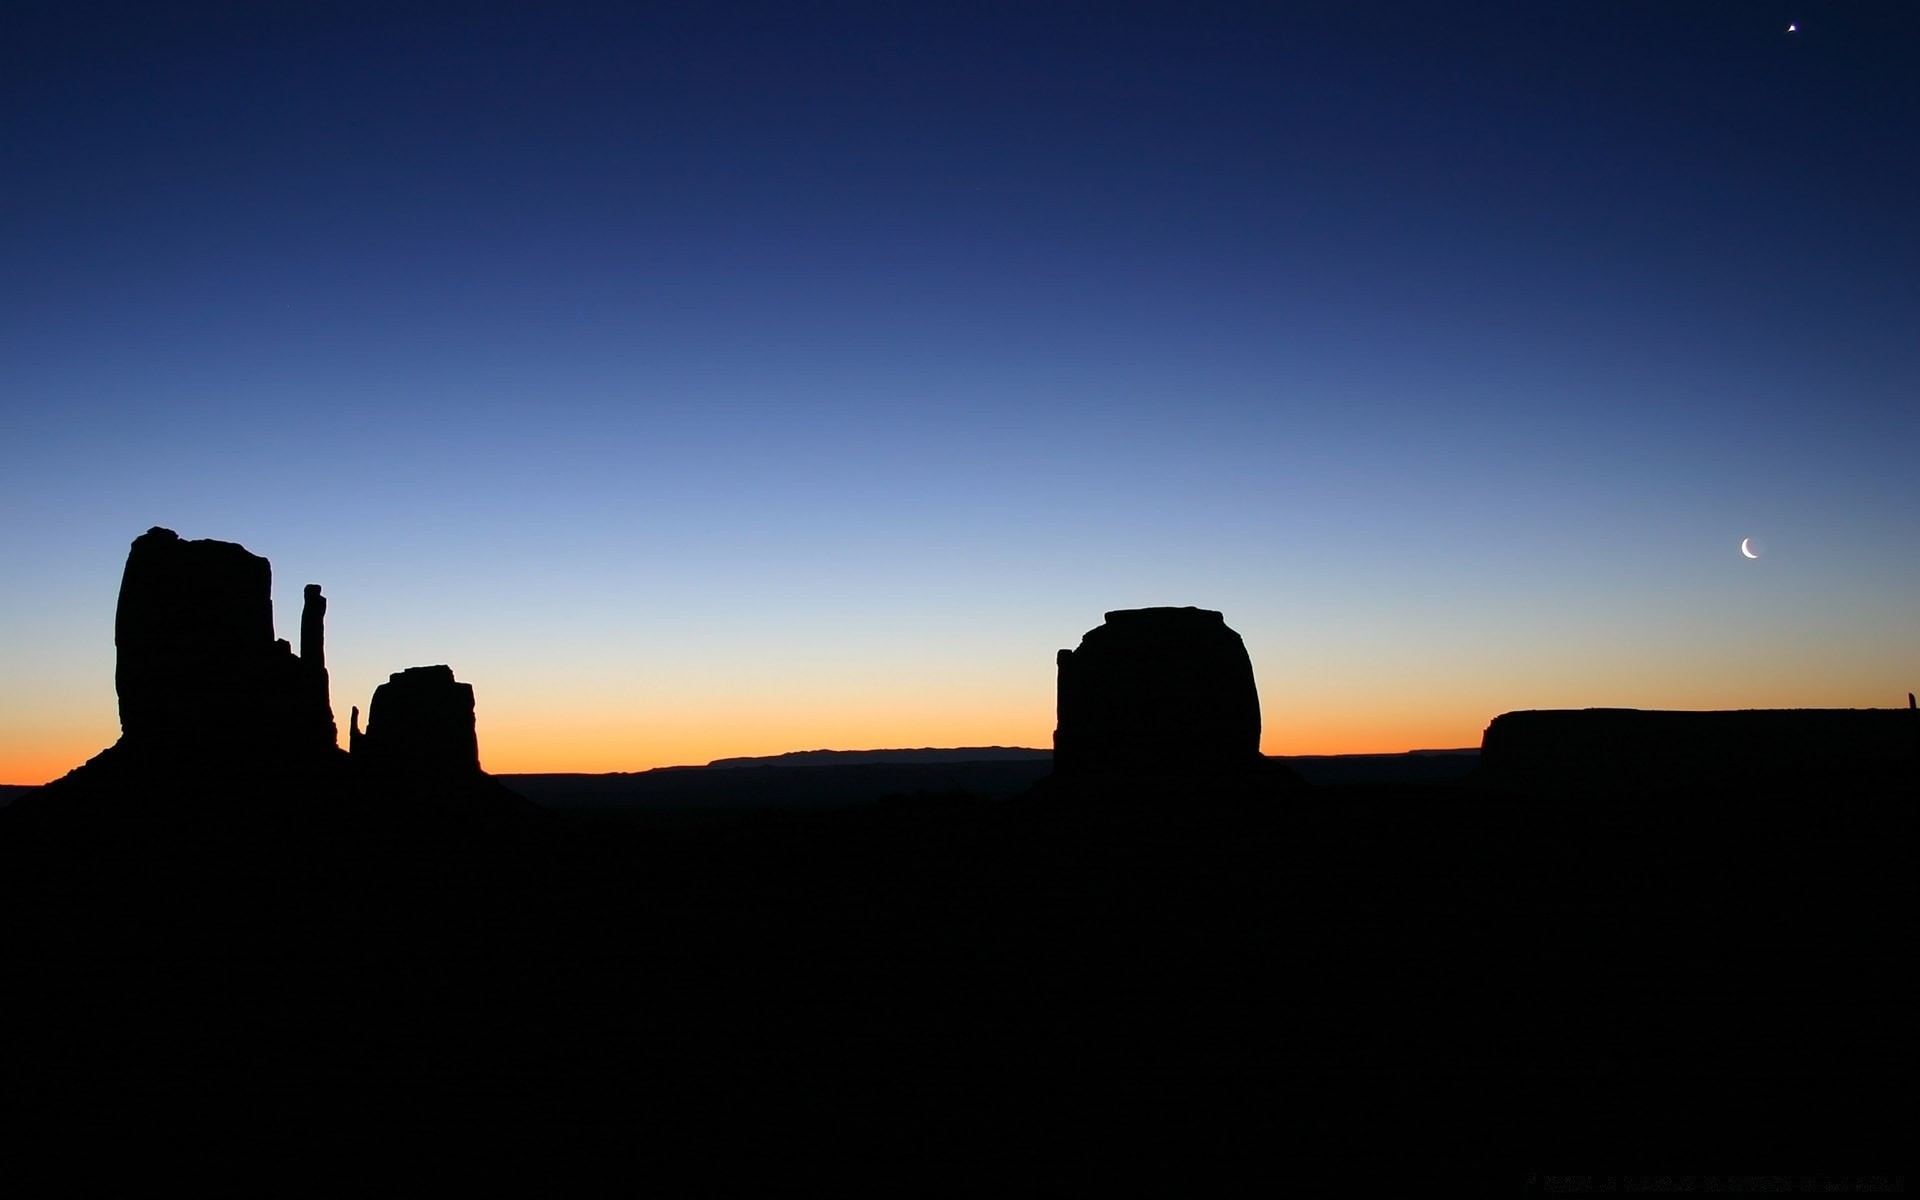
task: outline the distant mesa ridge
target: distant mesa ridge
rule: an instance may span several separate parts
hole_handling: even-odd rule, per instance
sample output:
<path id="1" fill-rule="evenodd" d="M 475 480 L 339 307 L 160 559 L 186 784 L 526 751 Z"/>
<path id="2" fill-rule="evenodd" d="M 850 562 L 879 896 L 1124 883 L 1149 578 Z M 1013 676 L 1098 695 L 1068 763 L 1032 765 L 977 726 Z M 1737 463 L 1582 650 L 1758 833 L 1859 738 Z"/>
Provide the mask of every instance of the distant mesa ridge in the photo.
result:
<path id="1" fill-rule="evenodd" d="M 1910 709 L 1782 709 L 1678 711 L 1595 708 L 1580 710 L 1529 710 L 1500 714 L 1485 729 L 1477 780 L 1485 784 L 1544 793 L 1575 791 L 1614 794 L 1707 788 L 1806 792 L 1823 787 L 1877 792 L 1914 790 L 1920 761 L 1920 715 Z"/>
<path id="2" fill-rule="evenodd" d="M 705 767 L 712 769 L 784 766 L 836 766 L 893 763 L 931 764 L 1006 761 L 1038 761 L 1051 758 L 1052 751 L 1032 748 L 992 746 L 986 747 L 876 749 L 872 750 L 841 750 L 821 749 L 789 752 L 770 756 L 729 757 L 710 761 Z"/>

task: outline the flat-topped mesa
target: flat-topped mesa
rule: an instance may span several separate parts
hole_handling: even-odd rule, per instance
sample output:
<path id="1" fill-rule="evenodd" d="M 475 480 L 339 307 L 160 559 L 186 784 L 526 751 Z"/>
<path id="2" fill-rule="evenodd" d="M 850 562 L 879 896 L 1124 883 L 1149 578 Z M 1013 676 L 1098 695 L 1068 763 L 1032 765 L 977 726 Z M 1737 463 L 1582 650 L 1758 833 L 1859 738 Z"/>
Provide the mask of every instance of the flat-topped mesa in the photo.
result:
<path id="1" fill-rule="evenodd" d="M 472 685 L 458 682 L 449 665 L 414 667 L 394 674 L 373 693 L 365 732 L 359 731 L 357 708 L 349 741 L 354 758 L 382 775 L 453 781 L 480 776 Z"/>
<path id="2" fill-rule="evenodd" d="M 235 543 L 186 539 L 157 526 L 133 541 L 123 575 L 115 617 L 116 673 L 123 746 L 135 753 L 191 758 L 212 756 L 278 759 L 318 756 L 337 747 L 323 664 L 294 657 L 288 642 L 274 638 L 270 562 Z M 317 646 L 324 601 L 315 609 L 318 587 L 309 587 L 309 612 L 303 620 Z"/>
<path id="3" fill-rule="evenodd" d="M 1155 607 L 1107 612 L 1104 624 L 1086 633 L 1077 649 L 1058 652 L 1058 722 L 1054 737 L 1055 773 L 1065 777 L 1119 773 L 1178 774 L 1243 772 L 1260 766 L 1261 715 L 1251 663 L 1241 637 L 1225 624 L 1221 612 L 1190 607 Z"/>
<path id="4" fill-rule="evenodd" d="M 1544 794 L 1645 795 L 1670 794 L 1735 799 L 1751 795 L 1792 794 L 1809 798 L 1842 795 L 1915 794 L 1920 778 L 1920 721 L 1911 709 L 1800 709 L 1697 711 L 1588 709 L 1516 711 L 1498 715 L 1484 732 L 1478 780 L 1492 786 Z"/>

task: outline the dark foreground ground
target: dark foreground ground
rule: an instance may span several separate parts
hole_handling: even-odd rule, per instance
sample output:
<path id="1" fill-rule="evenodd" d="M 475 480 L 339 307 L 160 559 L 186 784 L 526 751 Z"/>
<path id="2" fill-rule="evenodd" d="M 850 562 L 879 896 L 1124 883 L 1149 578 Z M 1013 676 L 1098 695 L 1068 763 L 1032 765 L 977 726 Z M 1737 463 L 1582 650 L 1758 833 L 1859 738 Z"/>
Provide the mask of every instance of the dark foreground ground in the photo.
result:
<path id="1" fill-rule="evenodd" d="M 296 1137 L 341 1145 L 367 1132 L 450 1133 L 478 1155 L 554 1130 L 615 1138 L 640 1163 L 705 1144 L 772 1170 L 793 1142 L 859 1155 L 912 1151 L 930 1178 L 965 1165 L 1038 1159 L 1092 1170 L 1169 1159 L 1196 1171 L 1242 1164 L 1284 1177 L 1307 1163 L 1398 1163 L 1420 1169 L 1860 1169 L 1884 1163 L 1910 1116 L 1909 797 L 1708 795 L 1549 801 L 1448 787 L 1322 788 L 1260 802 L 1172 782 L 1122 801 L 1040 793 L 992 803 L 953 796 L 652 831 L 578 817 L 519 822 L 329 814 L 312 797 L 233 796 L 190 818 L 194 797 L 153 796 L 152 818 L 79 821 L 14 810 L 0 816 L 9 1126 L 112 1144 L 133 1131 L 178 1139 Z"/>

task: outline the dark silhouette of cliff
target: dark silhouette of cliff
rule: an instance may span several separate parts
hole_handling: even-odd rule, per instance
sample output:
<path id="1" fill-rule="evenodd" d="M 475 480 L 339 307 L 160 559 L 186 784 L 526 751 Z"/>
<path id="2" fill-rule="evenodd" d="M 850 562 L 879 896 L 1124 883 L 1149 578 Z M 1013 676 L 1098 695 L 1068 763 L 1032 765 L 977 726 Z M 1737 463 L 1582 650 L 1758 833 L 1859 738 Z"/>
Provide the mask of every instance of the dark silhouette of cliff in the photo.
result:
<path id="1" fill-rule="evenodd" d="M 1108 611 L 1104 624 L 1086 633 L 1077 649 L 1058 652 L 1058 722 L 1054 738 L 1056 770 L 1063 775 L 1144 771 L 1242 771 L 1260 760 L 1261 713 L 1250 660 L 1239 635 L 1226 626 L 1220 612 L 1188 607 Z"/>
<path id="2" fill-rule="evenodd" d="M 1226 625 L 1220 612 L 1191 607 L 1160 607 L 1107 612 L 1104 624 L 1086 633 L 1077 649 L 1059 651 L 1057 725 L 1054 737 L 1054 778 L 1059 786 L 1081 790 L 1091 787 L 1107 791 L 1171 777 L 1229 779 L 1263 788 L 1299 783 L 1289 769 L 1260 755 L 1261 713 L 1251 663 L 1240 636 Z"/>
<path id="3" fill-rule="evenodd" d="M 414 667 L 391 675 L 389 681 L 376 689 L 369 708 L 369 725 L 364 733 L 357 728 L 358 711 L 355 707 L 350 751 L 374 770 L 398 776 L 440 780 L 469 778 L 480 773 L 472 686 L 458 682 L 448 665 Z"/>
<path id="4" fill-rule="evenodd" d="M 1913 805 L 1817 788 L 1760 794 L 1706 785 L 1645 805 L 1630 791 L 1571 794 L 1423 783 L 1293 789 L 1286 803 L 1223 803 L 1249 794 L 1246 692 L 1142 769 L 1109 771 L 1141 804 L 1043 803 L 1044 792 L 996 800 L 945 795 L 633 831 L 618 823 L 473 821 L 474 803 L 417 802 L 424 789 L 378 769 L 363 742 L 391 735 L 435 771 L 469 779 L 472 697 L 446 670 L 429 668 L 384 686 L 354 757 L 320 744 L 322 770 L 301 773 L 299 748 L 216 790 L 166 756 L 128 752 L 109 782 L 130 802 L 81 823 L 42 819 L 82 798 L 72 777 L 0 810 L 0 1039 L 16 1146 L 69 1134 L 124 1156 L 135 1132 L 194 1148 L 290 1135 L 340 1156 L 344 1130 L 390 1129 L 417 1149 L 431 1132 L 488 1157 L 548 1129 L 602 1130 L 651 1171 L 682 1149 L 710 1145 L 791 1171 L 781 1139 L 846 1156 L 884 1146 L 932 1164 L 1160 1165 L 1302 1179 L 1316 1159 L 1346 1168 L 1398 1152 L 1428 1171 L 1539 1159 L 1880 1161 L 1907 1123 L 1893 1089 L 1910 1074 L 1904 948 Z M 1185 673 L 1157 666 L 1174 693 L 1241 676 L 1217 664 Z M 835 773 L 833 766 L 701 771 L 702 787 L 766 771 Z M 268 734 L 302 747 L 321 741 L 311 724 Z M 351 814 L 332 826 L 283 818 L 290 810 Z"/>
<path id="5" fill-rule="evenodd" d="M 133 541 L 124 571 L 115 616 L 116 685 L 123 733 L 114 745 L 21 803 L 24 810 L 51 820 L 140 809 L 151 833 L 155 822 L 244 822 L 256 834 L 278 822 L 322 820 L 336 824 L 403 819 L 428 800 L 434 812 L 464 802 L 475 813 L 534 813 L 538 810 L 480 772 L 470 685 L 458 684 L 447 666 L 401 671 L 375 693 L 380 733 L 353 758 L 338 747 L 325 658 L 326 599 L 317 583 L 304 587 L 299 654 L 274 632 L 269 561 L 232 542 L 186 539 L 157 526 Z"/>
<path id="6" fill-rule="evenodd" d="M 1631 795 L 1719 793 L 1729 795 L 1859 794 L 1864 795 L 1914 795 L 1920 787 L 1920 718 L 1912 709 L 1676 711 L 1589 709 L 1509 712 L 1496 717 L 1485 731 L 1477 781 L 1486 785 L 1545 794 Z"/>
<path id="7" fill-rule="evenodd" d="M 300 657 L 273 632 L 270 563 L 237 544 L 210 540 L 183 541 L 173 531 L 155 527 L 133 542 L 123 576 L 115 618 L 116 676 L 124 746 L 139 753 L 182 758 L 255 753 L 291 759 L 314 759 L 337 747 L 320 633 L 326 604 L 318 585 L 307 586 Z"/>
<path id="8" fill-rule="evenodd" d="M 156 792 L 243 788 L 268 781 L 281 785 L 296 779 L 324 787 L 345 783 L 346 758 L 337 746 L 323 646 L 324 599 L 317 584 L 307 586 L 300 656 L 273 631 L 270 563 L 235 543 L 186 539 L 157 526 L 133 541 L 123 574 L 115 616 L 116 680 L 122 731 L 117 743 L 45 789 L 46 798 L 87 793 L 163 800 Z"/>
<path id="9" fill-rule="evenodd" d="M 351 711 L 350 750 L 358 776 L 371 786 L 409 796 L 417 802 L 448 804 L 506 816 L 531 816 L 535 807 L 480 769 L 473 687 L 456 679 L 449 665 L 413 667 L 393 674 L 373 693 L 366 730 L 359 729 L 357 706 Z"/>

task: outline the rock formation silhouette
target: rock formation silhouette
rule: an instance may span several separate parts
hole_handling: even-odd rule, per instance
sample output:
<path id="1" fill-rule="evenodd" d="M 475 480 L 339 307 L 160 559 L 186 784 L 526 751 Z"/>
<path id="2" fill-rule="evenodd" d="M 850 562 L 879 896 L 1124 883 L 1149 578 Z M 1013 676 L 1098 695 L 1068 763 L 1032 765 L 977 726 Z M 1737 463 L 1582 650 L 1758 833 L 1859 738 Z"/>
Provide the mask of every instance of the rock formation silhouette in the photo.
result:
<path id="1" fill-rule="evenodd" d="M 1247 771 L 1260 766 L 1261 712 L 1251 664 L 1240 636 L 1225 624 L 1221 612 L 1190 607 L 1156 607 L 1108 612 L 1103 625 L 1086 633 L 1077 649 L 1058 652 L 1058 722 L 1054 737 L 1055 773 L 1064 778 L 1142 773 L 1221 774 Z"/>
<path id="2" fill-rule="evenodd" d="M 153 754 L 103 754 L 130 769 L 50 785 L 0 811 L 0 950 L 9 969 L 0 1019 L 15 1139 L 80 1136 L 89 1148 L 336 1128 L 342 1120 L 508 1145 L 555 1119 L 706 1144 L 717 1111 L 829 1145 L 853 1122 L 891 1137 L 882 1110 L 965 1139 L 935 1155 L 989 1153 L 1006 1128 L 1052 1129 L 1069 1112 L 1098 1139 L 1060 1146 L 1074 1170 L 1130 1140 L 1174 1150 L 1177 1166 L 1242 1147 L 1266 1160 L 1370 1161 L 1385 1138 L 1423 1163 L 1497 1161 L 1515 1141 L 1578 1155 L 1755 1157 L 1788 1143 L 1828 1158 L 1870 1156 L 1904 1128 L 1888 1062 L 1911 1026 L 1903 961 L 1912 804 L 1846 802 L 1821 783 L 1752 804 L 1748 792 L 1702 787 L 1654 805 L 1561 803 L 1431 783 L 1280 795 L 1278 768 L 1258 758 L 1259 710 L 1245 649 L 1215 613 L 1115 613 L 1061 661 L 1061 741 L 1072 775 L 1035 796 L 978 803 L 938 794 L 697 826 L 660 819 L 641 834 L 604 814 L 549 818 L 476 770 L 472 691 L 443 666 L 401 672 L 379 689 L 350 759 L 313 724 L 293 723 L 286 742 L 320 747 L 210 785 Z M 322 670 L 320 601 L 306 604 L 297 660 L 273 642 L 263 559 L 156 534 L 138 546 L 122 605 L 126 744 L 241 753 L 280 663 Z M 1749 763 L 1840 760 L 1920 722 L 1914 708 L 1892 713 L 1510 714 L 1488 733 L 1496 770 L 1594 759 L 1631 768 L 1702 745 Z M 681 772 L 738 798 L 761 771 L 840 778 L 895 768 L 867 764 Z M 459 777 L 446 787 L 384 772 L 375 748 Z M 161 711 L 174 687 L 196 689 L 195 714 Z M 978 1096 L 1006 1097 L 981 1126 Z"/>
<path id="3" fill-rule="evenodd" d="M 355 709 L 352 756 L 339 748 L 325 659 L 326 598 L 318 584 L 305 585 L 298 654 L 273 632 L 270 562 L 233 542 L 183 539 L 157 526 L 133 541 L 115 613 L 116 675 L 123 735 L 114 745 L 43 790 L 48 806 L 85 798 L 88 813 L 142 811 L 156 817 L 195 813 L 219 820 L 267 820 L 295 811 L 394 815 L 423 801 L 437 814 L 451 802 L 471 812 L 525 816 L 538 809 L 480 772 L 472 690 L 443 665 L 397 672 L 373 697 L 371 729 L 361 734 Z"/>
<path id="4" fill-rule="evenodd" d="M 133 541 L 123 575 L 115 619 L 116 681 L 122 730 L 120 752 L 149 760 L 187 762 L 236 759 L 313 762 L 338 750 L 321 648 L 324 604 L 317 584 L 308 587 L 300 658 L 273 632 L 270 563 L 235 543 L 186 539 L 157 526 Z"/>
<path id="5" fill-rule="evenodd" d="M 1572 793 L 1616 796 L 1659 793 L 1716 794 L 1893 794 L 1914 789 L 1918 754 L 1911 712 L 1899 709 L 1795 709 L 1715 711 L 1649 711 L 1626 709 L 1516 711 L 1498 715 L 1485 730 L 1477 782 L 1506 789 L 1547 795 Z"/>
<path id="6" fill-rule="evenodd" d="M 327 602 L 318 583 L 305 585 L 301 627 L 300 660 L 306 667 L 309 677 L 309 687 L 313 692 L 312 698 L 325 718 L 328 744 L 337 746 L 338 732 L 332 713 L 324 646 L 324 624 Z"/>
<path id="7" fill-rule="evenodd" d="M 480 776 L 472 685 L 458 682 L 448 665 L 413 667 L 394 674 L 376 689 L 370 704 L 366 731 L 358 729 L 358 708 L 354 710 L 349 746 L 356 761 L 385 776 L 440 781 L 451 781 Z"/>

